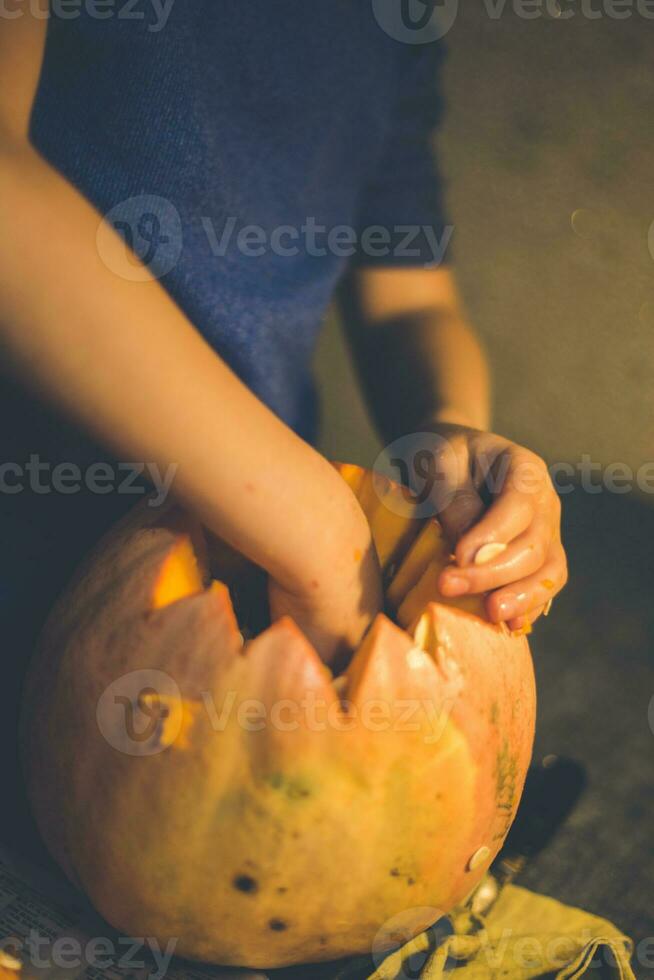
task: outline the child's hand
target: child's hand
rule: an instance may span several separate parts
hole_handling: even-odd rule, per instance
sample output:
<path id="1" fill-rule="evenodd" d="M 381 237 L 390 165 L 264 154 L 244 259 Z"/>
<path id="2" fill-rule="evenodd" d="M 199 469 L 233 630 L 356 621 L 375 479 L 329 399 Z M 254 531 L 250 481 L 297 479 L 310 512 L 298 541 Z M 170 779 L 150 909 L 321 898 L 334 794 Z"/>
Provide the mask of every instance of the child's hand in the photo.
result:
<path id="1" fill-rule="evenodd" d="M 500 436 L 457 425 L 442 423 L 434 427 L 437 467 L 432 497 L 438 510 L 439 519 L 455 544 L 455 563 L 442 573 L 439 585 L 444 595 L 452 597 L 473 593 L 490 592 L 486 603 L 489 616 L 495 622 L 506 621 L 510 629 L 520 629 L 548 611 L 551 601 L 567 582 L 567 564 L 560 533 L 561 506 L 545 464 L 537 455 Z M 480 548 L 490 543 L 507 546 L 484 564 Z"/>
<path id="2" fill-rule="evenodd" d="M 345 657 L 357 647 L 375 615 L 380 611 L 382 603 L 381 575 L 367 522 L 362 512 L 358 527 L 345 531 L 339 544 L 335 533 L 332 541 L 336 546 L 336 560 L 326 557 L 322 571 L 300 588 L 291 590 L 271 578 L 269 585 L 270 610 L 273 621 L 284 615 L 290 615 L 327 663 L 341 666 Z M 316 547 L 316 541 L 307 543 L 309 548 Z"/>

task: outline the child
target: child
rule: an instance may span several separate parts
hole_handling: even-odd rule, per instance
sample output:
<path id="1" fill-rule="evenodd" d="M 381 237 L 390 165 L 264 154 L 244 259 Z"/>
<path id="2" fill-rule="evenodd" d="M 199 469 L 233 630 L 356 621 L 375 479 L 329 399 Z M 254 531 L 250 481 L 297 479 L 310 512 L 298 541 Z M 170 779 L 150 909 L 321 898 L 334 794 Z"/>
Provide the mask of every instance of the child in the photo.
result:
<path id="1" fill-rule="evenodd" d="M 559 532 L 559 505 L 544 464 L 527 450 L 489 432 L 487 372 L 481 351 L 465 319 L 443 251 L 448 238 L 429 146 L 438 111 L 436 80 L 439 44 L 408 44 L 387 34 L 369 3 L 347 0 L 308 5 L 297 0 L 178 0 L 172 5 L 53 1 L 48 20 L 45 3 L 17 1 L 0 23 L 0 336 L 13 380 L 5 386 L 2 423 L 10 450 L 4 458 L 1 531 L 6 555 L 3 577 L 5 607 L 18 608 L 54 555 L 70 558 L 116 511 L 134 502 L 109 484 L 76 497 L 72 485 L 57 494 L 44 477 L 65 462 L 78 474 L 105 458 L 89 436 L 119 461 L 144 460 L 151 476 L 175 466 L 174 493 L 212 529 L 269 572 L 272 614 L 291 614 L 327 660 L 357 644 L 380 605 L 380 576 L 366 521 L 352 493 L 312 445 L 315 413 L 309 366 L 318 327 L 337 285 L 372 413 L 385 440 L 416 432 L 433 432 L 433 453 L 450 492 L 441 517 L 456 542 L 456 561 L 440 580 L 446 595 L 487 592 L 490 617 L 517 629 L 536 619 L 566 580 L 566 565 Z M 475 565 L 474 556 L 489 541 L 509 546 L 489 564 Z M 496 478 L 489 499 L 482 487 L 490 460 Z M 439 437 L 450 440 L 450 464 L 443 463 Z M 34 487 L 34 466 L 42 466 L 45 490 Z"/>

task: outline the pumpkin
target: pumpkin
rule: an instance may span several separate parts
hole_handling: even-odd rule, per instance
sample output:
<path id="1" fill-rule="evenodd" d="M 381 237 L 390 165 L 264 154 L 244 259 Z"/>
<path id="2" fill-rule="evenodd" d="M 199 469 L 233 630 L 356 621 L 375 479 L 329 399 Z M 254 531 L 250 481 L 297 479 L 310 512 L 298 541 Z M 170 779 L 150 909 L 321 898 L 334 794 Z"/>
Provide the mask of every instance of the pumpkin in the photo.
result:
<path id="1" fill-rule="evenodd" d="M 515 816 L 532 748 L 535 702 L 533 671 L 527 640 L 485 621 L 481 599 L 446 604 L 435 588 L 437 573 L 451 558 L 437 521 L 412 518 L 408 491 L 354 466 L 339 467 L 368 515 L 387 586 L 387 612 L 378 616 L 342 675 L 334 677 L 289 618 L 267 624 L 264 574 L 206 532 L 174 503 L 156 511 L 143 503 L 104 538 L 49 615 L 27 681 L 23 713 L 23 747 L 27 784 L 40 831 L 57 862 L 111 924 L 129 934 L 177 940 L 176 952 L 192 959 L 265 968 L 369 952 L 381 927 L 400 912 L 404 929 L 422 930 L 470 893 L 495 857 Z"/>

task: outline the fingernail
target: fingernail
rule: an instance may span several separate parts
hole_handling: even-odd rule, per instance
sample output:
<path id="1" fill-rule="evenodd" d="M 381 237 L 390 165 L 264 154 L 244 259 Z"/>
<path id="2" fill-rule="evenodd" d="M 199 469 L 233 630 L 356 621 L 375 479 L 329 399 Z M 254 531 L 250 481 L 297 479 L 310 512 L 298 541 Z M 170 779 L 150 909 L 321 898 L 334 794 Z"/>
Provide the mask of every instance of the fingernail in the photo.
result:
<path id="1" fill-rule="evenodd" d="M 443 578 L 441 587 L 443 592 L 447 595 L 453 597 L 465 594 L 469 591 L 470 585 L 467 579 L 453 575 L 447 575 Z"/>
<path id="2" fill-rule="evenodd" d="M 484 565 L 494 560 L 505 552 L 508 548 L 508 544 L 497 542 L 492 542 L 483 545 L 476 551 L 474 558 L 474 564 L 478 566 Z"/>

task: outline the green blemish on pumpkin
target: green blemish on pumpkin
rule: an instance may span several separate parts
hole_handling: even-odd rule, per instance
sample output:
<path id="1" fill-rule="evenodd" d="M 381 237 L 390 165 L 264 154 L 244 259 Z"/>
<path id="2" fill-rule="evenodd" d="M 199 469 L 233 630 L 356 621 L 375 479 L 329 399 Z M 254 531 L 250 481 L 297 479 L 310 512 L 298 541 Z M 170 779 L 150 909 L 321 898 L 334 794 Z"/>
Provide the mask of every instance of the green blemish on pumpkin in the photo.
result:
<path id="1" fill-rule="evenodd" d="M 490 714 L 490 721 L 493 726 L 497 726 L 499 719 L 499 707 L 497 701 L 493 701 L 491 705 Z"/>
<path id="2" fill-rule="evenodd" d="M 305 779 L 287 777 L 284 773 L 276 772 L 268 776 L 266 780 L 271 788 L 283 794 L 290 800 L 301 800 L 309 798 L 313 795 L 313 789 Z"/>
<path id="3" fill-rule="evenodd" d="M 508 741 L 505 737 L 497 756 L 495 773 L 496 779 L 496 805 L 499 810 L 504 812 L 504 827 L 495 835 L 494 840 L 501 839 L 505 836 L 511 821 L 517 795 L 517 758 L 510 750 Z"/>

